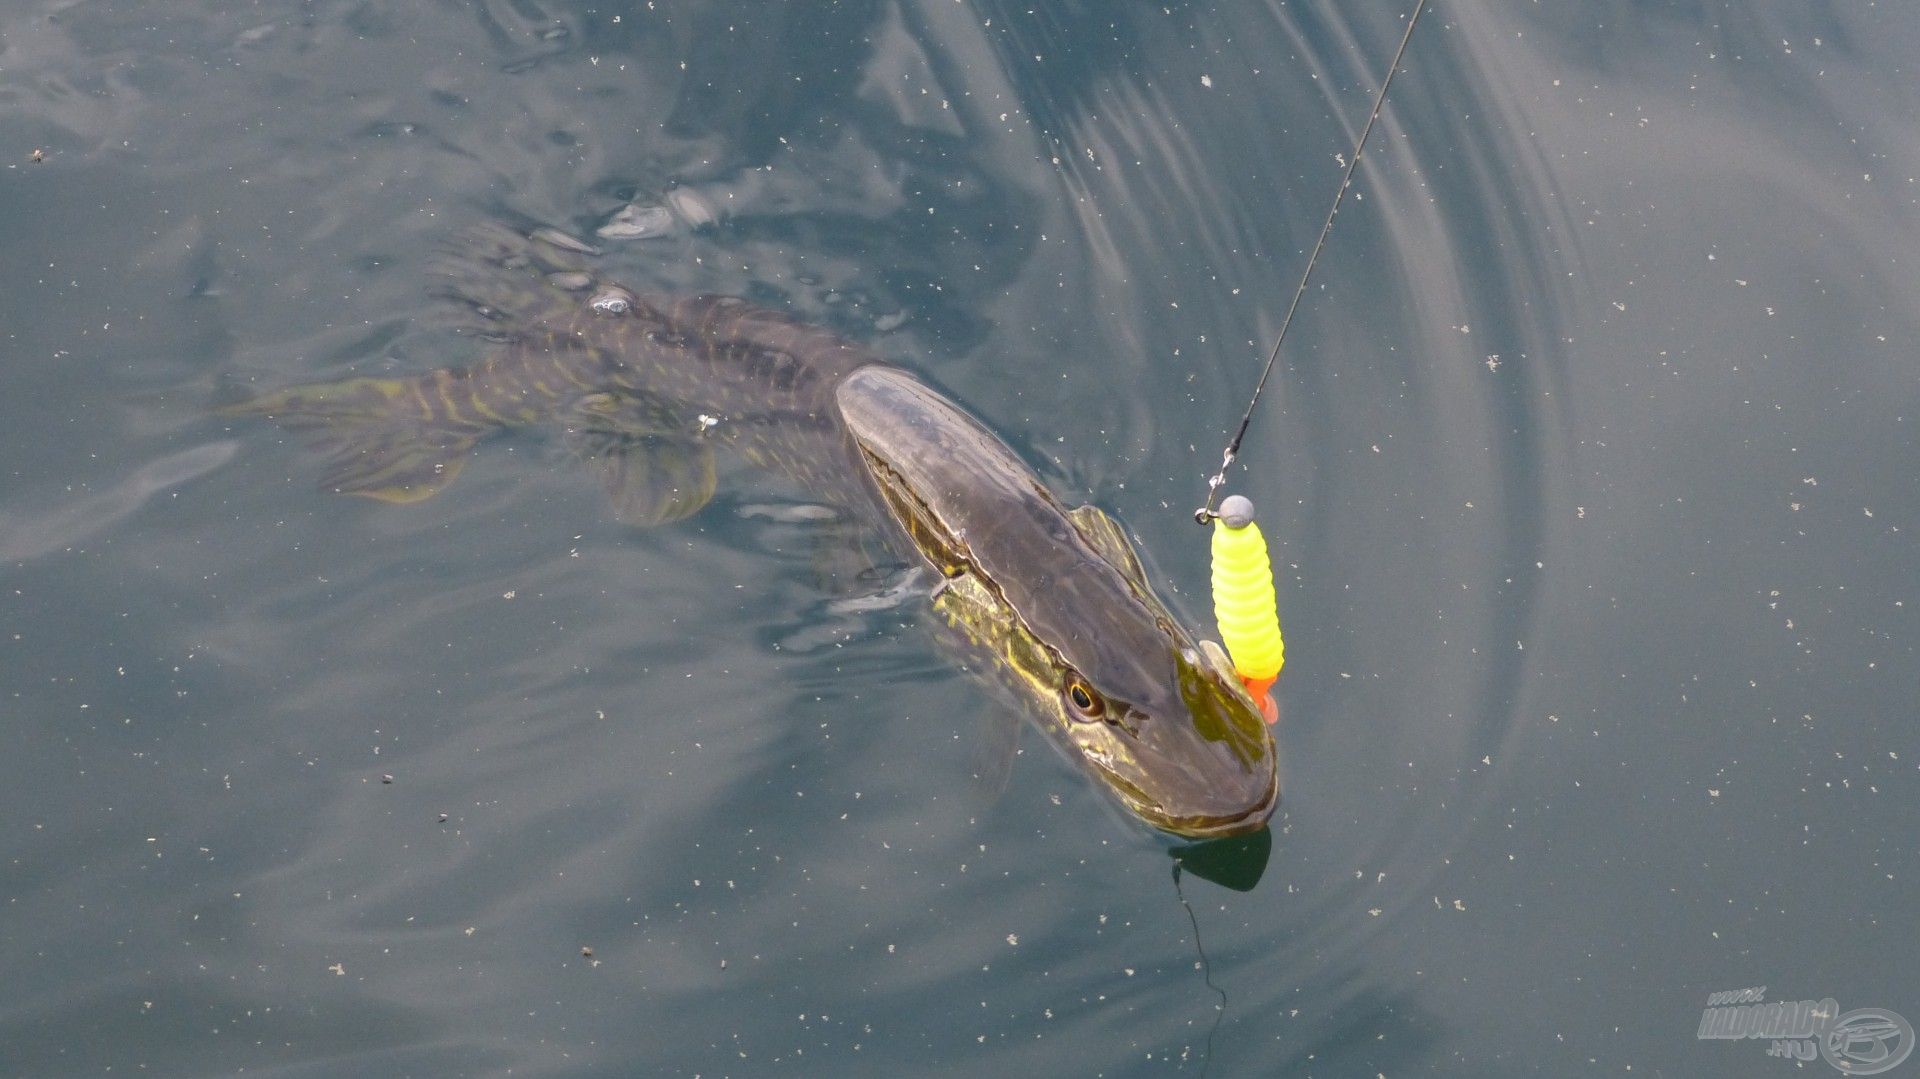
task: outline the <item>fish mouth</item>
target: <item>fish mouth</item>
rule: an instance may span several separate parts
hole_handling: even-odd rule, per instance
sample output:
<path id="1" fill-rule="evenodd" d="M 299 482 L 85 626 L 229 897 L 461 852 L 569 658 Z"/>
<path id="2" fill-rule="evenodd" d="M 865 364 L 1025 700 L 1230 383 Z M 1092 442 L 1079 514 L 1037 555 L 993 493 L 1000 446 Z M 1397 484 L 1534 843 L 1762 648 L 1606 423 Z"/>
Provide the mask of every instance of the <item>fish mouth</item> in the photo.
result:
<path id="1" fill-rule="evenodd" d="M 1269 773 L 1264 794 L 1258 803 L 1236 813 L 1222 814 L 1180 814 L 1168 812 L 1148 796 L 1136 785 L 1098 762 L 1092 762 L 1100 777 L 1133 813 L 1155 829 L 1186 838 L 1197 839 L 1212 839 L 1252 833 L 1265 826 L 1279 803 L 1279 784 L 1277 770 Z"/>

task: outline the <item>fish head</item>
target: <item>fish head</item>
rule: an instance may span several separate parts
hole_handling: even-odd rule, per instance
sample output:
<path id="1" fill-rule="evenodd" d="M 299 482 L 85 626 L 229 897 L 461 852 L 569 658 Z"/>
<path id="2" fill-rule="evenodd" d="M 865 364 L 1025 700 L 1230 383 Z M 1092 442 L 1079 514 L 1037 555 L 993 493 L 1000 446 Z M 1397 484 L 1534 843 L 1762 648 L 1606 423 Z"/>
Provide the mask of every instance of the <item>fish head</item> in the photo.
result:
<path id="1" fill-rule="evenodd" d="M 945 578 L 936 592 L 934 608 L 968 646 L 969 668 L 989 674 L 1011 691 L 1038 726 L 1132 814 L 1156 828 L 1195 839 L 1256 831 L 1270 818 L 1279 800 L 1277 750 L 1269 726 L 1219 650 L 1196 641 L 1155 595 L 1128 538 L 1113 520 L 1090 506 L 1067 510 L 1008 447 L 951 402 L 897 368 L 872 367 L 850 375 L 836 392 L 861 469 L 911 545 Z"/>
<path id="2" fill-rule="evenodd" d="M 946 581 L 934 603 L 947 622 L 974 644 L 979 660 L 969 665 L 995 675 L 1060 749 L 1077 762 L 1130 813 L 1157 829 L 1193 839 L 1250 833 L 1267 823 L 1280 799 L 1277 746 L 1259 709 L 1213 642 L 1195 642 L 1154 597 L 1124 575 L 1124 568 L 1097 560 L 1085 562 L 1029 591 L 964 572 Z"/>
<path id="3" fill-rule="evenodd" d="M 1110 563 L 1095 546 L 1084 559 L 1022 598 L 1013 619 L 1032 633 L 1049 669 L 1032 673 L 1028 698 L 1044 717 L 1044 727 L 1131 813 L 1158 829 L 1194 839 L 1233 835 L 1263 827 L 1276 808 L 1280 793 L 1276 744 L 1268 724 L 1217 646 L 1195 640 L 1170 614 L 1128 562 Z"/>
<path id="4" fill-rule="evenodd" d="M 1241 834 L 1264 826 L 1277 806 L 1280 792 L 1275 741 L 1259 710 L 1240 682 L 1177 631 L 1165 635 L 1166 648 L 1154 657 L 1159 662 L 1128 664 L 1131 669 L 1101 669 L 1098 657 L 1070 670 L 1061 699 L 1060 719 L 1077 754 L 1127 809 L 1154 827 L 1183 837 L 1208 838 Z"/>

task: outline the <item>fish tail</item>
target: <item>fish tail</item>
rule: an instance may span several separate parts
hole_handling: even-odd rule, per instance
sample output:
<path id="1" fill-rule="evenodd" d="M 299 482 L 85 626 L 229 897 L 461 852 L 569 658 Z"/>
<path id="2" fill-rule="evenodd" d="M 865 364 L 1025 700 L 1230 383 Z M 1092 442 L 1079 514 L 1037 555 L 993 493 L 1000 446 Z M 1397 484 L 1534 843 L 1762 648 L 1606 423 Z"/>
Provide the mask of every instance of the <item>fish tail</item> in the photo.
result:
<path id="1" fill-rule="evenodd" d="M 319 485 L 324 489 L 396 503 L 418 502 L 432 496 L 455 479 L 485 429 L 459 420 L 450 411 L 434 407 L 438 380 L 432 374 L 423 378 L 357 378 L 289 387 L 218 408 L 220 415 L 261 415 L 290 430 L 313 433 L 316 447 L 326 455 L 328 468 Z"/>

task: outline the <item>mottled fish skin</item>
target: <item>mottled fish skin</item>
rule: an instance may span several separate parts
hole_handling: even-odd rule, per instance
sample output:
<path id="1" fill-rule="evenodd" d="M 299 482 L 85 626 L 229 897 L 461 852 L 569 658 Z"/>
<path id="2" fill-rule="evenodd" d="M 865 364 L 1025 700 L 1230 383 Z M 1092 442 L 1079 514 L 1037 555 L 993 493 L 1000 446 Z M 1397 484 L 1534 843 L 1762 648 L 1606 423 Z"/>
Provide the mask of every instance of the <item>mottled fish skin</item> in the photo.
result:
<path id="1" fill-rule="evenodd" d="M 597 279 L 583 264 L 588 247 L 562 235 L 485 229 L 445 262 L 448 291 L 476 320 L 472 327 L 499 347 L 479 364 L 406 378 L 353 379 L 268 393 L 223 411 L 269 415 L 284 426 L 313 431 L 331 459 L 325 487 L 399 503 L 427 498 L 453 480 L 481 438 L 508 428 L 555 424 L 604 478 L 621 519 L 653 525 L 689 516 L 713 494 L 713 446 L 796 480 L 824 500 L 851 507 L 902 553 L 941 575 L 933 607 L 968 665 L 1010 688 L 1037 726 L 1141 820 L 1191 838 L 1230 835 L 1262 828 L 1279 800 L 1277 751 L 1264 719 L 1230 670 L 1196 642 L 1155 596 L 1122 529 L 1093 506 L 1066 509 L 1002 441 L 948 399 L 853 341 L 730 296 L 655 299 Z"/>
<path id="2" fill-rule="evenodd" d="M 504 336 L 504 346 L 492 358 L 463 372 L 471 383 L 470 406 L 456 411 L 469 422 L 519 427 L 554 418 L 569 399 L 598 390 L 644 397 L 687 434 L 715 435 L 734 442 L 751 463 L 788 472 L 802 481 L 831 474 L 812 458 L 779 451 L 790 424 L 816 435 L 799 439 L 813 450 L 832 425 L 831 387 L 841 376 L 879 357 L 843 337 L 733 297 L 708 295 L 668 300 L 642 295 L 596 278 L 583 258 L 593 250 L 574 238 L 545 229 L 526 236 L 500 226 L 482 227 L 442 263 L 450 298 L 467 304 L 487 320 L 481 329 Z"/>
<path id="3" fill-rule="evenodd" d="M 488 356 L 473 366 L 435 370 L 416 377 L 351 379 L 279 390 L 222 409 L 223 414 L 265 414 L 286 427 L 313 432 L 330 465 L 322 487 L 397 503 L 424 500 L 453 480 L 478 440 L 507 429 L 556 424 L 569 434 L 603 434 L 655 440 L 650 454 L 674 442 L 724 445 L 755 466 L 783 473 L 823 497 L 840 503 L 858 495 L 832 403 L 832 386 L 849 372 L 879 359 L 844 337 L 733 297 L 708 295 L 665 300 L 601 281 L 581 267 L 586 246 L 548 231 L 528 237 L 498 227 L 479 230 L 442 262 L 446 295 L 477 316 L 472 329 L 495 344 Z M 613 407 L 582 410 L 588 398 Z"/>
<path id="4" fill-rule="evenodd" d="M 479 432 L 565 420 L 564 405 L 586 394 L 609 392 L 652 402 L 662 423 L 688 437 L 720 438 L 754 465 L 781 472 L 824 494 L 846 487 L 845 468 L 827 468 L 822 455 L 840 458 L 831 388 L 848 373 L 879 358 L 844 338 L 732 297 L 710 295 L 667 301 L 644 298 L 617 286 L 600 286 L 572 316 L 515 336 L 507 348 L 474 367 L 434 371 L 409 385 L 424 425 Z"/>

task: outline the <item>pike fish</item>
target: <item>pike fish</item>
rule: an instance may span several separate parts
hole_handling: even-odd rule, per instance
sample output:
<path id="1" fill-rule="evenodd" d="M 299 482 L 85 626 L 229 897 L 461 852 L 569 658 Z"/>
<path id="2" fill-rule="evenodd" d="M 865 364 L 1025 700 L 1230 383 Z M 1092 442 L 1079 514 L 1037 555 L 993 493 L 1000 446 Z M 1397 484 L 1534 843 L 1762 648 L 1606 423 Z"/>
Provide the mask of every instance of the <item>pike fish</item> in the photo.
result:
<path id="1" fill-rule="evenodd" d="M 591 269 L 589 246 L 549 229 L 527 234 L 500 226 L 480 230 L 445 259 L 447 296 L 475 312 L 496 350 L 475 365 L 398 378 L 355 378 L 270 391 L 221 410 L 228 415 L 262 415 L 289 429 L 311 432 L 328 459 L 322 488 L 399 504 L 428 499 L 453 481 L 488 435 L 518 428 L 552 428 L 603 481 L 618 518 L 640 526 L 662 525 L 692 516 L 715 494 L 717 452 L 784 475 L 874 529 L 901 558 L 932 570 L 934 625 L 971 671 L 984 673 L 1019 700 L 1025 715 L 1131 813 L 1157 829 L 1196 839 L 1239 834 L 1262 828 L 1279 802 L 1277 752 L 1270 730 L 1216 643 L 1195 640 L 1154 593 L 1131 543 L 1116 522 L 1091 504 L 1068 509 L 1003 441 L 946 396 L 854 341 L 731 296 L 657 299 L 604 280 Z"/>

